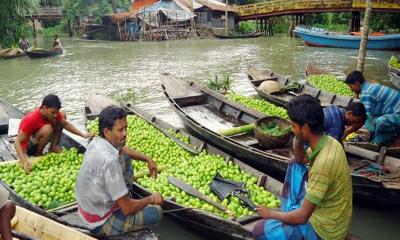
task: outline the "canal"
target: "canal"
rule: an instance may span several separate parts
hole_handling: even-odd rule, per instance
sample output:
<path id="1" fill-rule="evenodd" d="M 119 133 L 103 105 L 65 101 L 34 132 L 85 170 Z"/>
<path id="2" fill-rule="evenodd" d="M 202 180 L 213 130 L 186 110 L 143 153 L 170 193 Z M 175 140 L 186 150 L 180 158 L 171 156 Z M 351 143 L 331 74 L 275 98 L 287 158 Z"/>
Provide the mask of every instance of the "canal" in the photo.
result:
<path id="1" fill-rule="evenodd" d="M 251 97 L 257 95 L 248 82 L 245 72 L 248 66 L 253 65 L 269 69 L 297 80 L 304 80 L 304 73 L 307 63 L 313 63 L 339 75 L 344 75 L 356 68 L 358 50 L 306 47 L 301 40 L 279 37 L 273 37 L 245 40 L 192 40 L 161 42 L 120 42 L 88 41 L 64 37 L 60 38 L 65 50 L 62 56 L 44 59 L 31 59 L 24 57 L 0 62 L 0 97 L 15 105 L 22 110 L 27 111 L 37 107 L 46 94 L 53 93 L 59 96 L 70 121 L 83 129 L 83 106 L 90 93 L 100 92 L 114 97 L 127 92 L 134 93 L 136 105 L 156 115 L 178 127 L 183 126 L 162 94 L 159 78 L 161 73 L 168 72 L 180 78 L 205 83 L 216 75 L 220 76 L 229 75 L 234 81 L 234 91 Z M 398 225 L 400 217 L 400 210 L 375 210 L 355 206 L 351 232 L 365 239 L 398 239 L 400 232 Z M 389 78 L 387 72 L 387 63 L 391 55 L 397 53 L 388 51 L 368 51 L 365 70 L 366 79 L 374 79 L 385 83 Z M 162 225 L 154 230 L 160 234 L 160 239 L 202 239 L 185 230 L 170 220 L 165 218 Z M 50 48 L 52 38 L 38 38 L 38 47 Z"/>

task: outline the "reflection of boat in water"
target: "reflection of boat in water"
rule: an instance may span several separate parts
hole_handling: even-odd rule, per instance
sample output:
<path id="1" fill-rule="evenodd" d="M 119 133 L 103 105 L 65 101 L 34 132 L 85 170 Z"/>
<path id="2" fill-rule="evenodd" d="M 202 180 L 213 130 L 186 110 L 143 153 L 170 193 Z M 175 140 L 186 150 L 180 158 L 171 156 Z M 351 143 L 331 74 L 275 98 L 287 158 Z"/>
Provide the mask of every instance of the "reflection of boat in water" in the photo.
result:
<path id="1" fill-rule="evenodd" d="M 41 58 L 60 55 L 64 52 L 63 51 L 62 49 L 59 50 L 54 51 L 52 50 L 35 50 L 27 51 L 26 54 L 31 58 Z"/>
<path id="2" fill-rule="evenodd" d="M 7 59 L 15 58 L 18 57 L 25 56 L 25 52 L 22 49 L 18 48 L 7 48 L 5 49 L 1 49 L 0 52 L 0 58 Z"/>
<path id="3" fill-rule="evenodd" d="M 306 44 L 312 46 L 327 47 L 350 48 L 359 48 L 361 36 L 357 34 L 353 35 L 344 34 L 329 32 L 325 30 L 299 26 L 295 28 L 294 32 L 304 40 Z M 370 35 L 368 37 L 367 49 L 387 50 L 392 49 L 400 49 L 400 34 L 393 34 L 387 35 L 376 34 Z"/>

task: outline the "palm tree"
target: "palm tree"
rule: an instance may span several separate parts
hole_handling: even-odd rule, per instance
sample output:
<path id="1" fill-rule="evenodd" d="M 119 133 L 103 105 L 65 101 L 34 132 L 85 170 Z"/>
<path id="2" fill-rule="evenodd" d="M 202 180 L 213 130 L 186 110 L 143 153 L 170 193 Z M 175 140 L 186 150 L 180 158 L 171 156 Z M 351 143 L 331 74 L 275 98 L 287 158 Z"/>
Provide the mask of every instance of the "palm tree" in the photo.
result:
<path id="1" fill-rule="evenodd" d="M 366 0 L 366 8 L 364 17 L 363 28 L 362 36 L 360 45 L 358 58 L 357 69 L 358 71 L 363 72 L 365 62 L 366 50 L 368 39 L 369 23 L 371 18 L 372 4 L 372 0 Z"/>

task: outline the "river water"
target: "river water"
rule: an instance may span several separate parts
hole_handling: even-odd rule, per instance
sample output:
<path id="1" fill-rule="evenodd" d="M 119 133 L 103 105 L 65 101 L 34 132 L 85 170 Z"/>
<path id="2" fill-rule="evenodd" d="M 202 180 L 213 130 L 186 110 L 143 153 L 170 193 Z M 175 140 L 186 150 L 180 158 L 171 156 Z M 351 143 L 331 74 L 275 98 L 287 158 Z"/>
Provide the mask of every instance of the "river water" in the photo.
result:
<path id="1" fill-rule="evenodd" d="M 112 96 L 116 96 L 129 90 L 134 93 L 137 105 L 178 127 L 183 127 L 182 123 L 167 102 L 161 90 L 159 77 L 161 73 L 168 72 L 180 78 L 203 82 L 216 76 L 230 75 L 234 81 L 234 91 L 246 95 L 253 96 L 257 95 L 248 82 L 245 70 L 250 65 L 267 68 L 297 80 L 303 80 L 306 63 L 312 63 L 342 76 L 356 68 L 358 50 L 306 47 L 301 40 L 279 37 L 273 37 L 244 40 L 190 40 L 163 42 L 120 42 L 88 41 L 76 39 L 61 38 L 65 50 L 62 56 L 43 59 L 31 59 L 24 57 L 0 62 L 0 97 L 10 102 L 22 110 L 27 111 L 37 107 L 45 95 L 51 93 L 57 94 L 61 99 L 69 120 L 82 129 L 83 125 L 82 114 L 84 104 L 89 94 L 99 92 Z M 376 210 L 355 206 L 351 232 L 365 239 L 399 239 L 400 233 L 399 223 L 400 209 Z M 399 52 L 381 51 L 368 51 L 365 69 L 366 78 L 386 83 L 389 79 L 387 72 L 387 62 L 392 54 L 399 56 Z M 155 231 L 160 234 L 160 239 L 201 239 L 166 218 Z M 49 48 L 51 44 L 51 38 L 40 37 L 37 41 L 38 47 Z"/>

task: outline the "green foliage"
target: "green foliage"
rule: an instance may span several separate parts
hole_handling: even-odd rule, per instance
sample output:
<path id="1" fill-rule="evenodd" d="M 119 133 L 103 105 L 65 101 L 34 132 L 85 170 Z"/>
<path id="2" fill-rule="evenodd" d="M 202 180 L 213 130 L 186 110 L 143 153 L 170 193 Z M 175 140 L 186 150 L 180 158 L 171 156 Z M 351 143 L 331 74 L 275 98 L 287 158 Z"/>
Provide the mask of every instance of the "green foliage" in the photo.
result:
<path id="1" fill-rule="evenodd" d="M 119 92 L 117 96 L 115 97 L 116 101 L 121 102 L 127 102 L 134 103 L 138 98 L 138 97 L 134 91 L 133 89 L 128 89 L 122 92 Z"/>
<path id="2" fill-rule="evenodd" d="M 3 47 L 8 47 L 12 45 L 17 43 L 19 39 L 22 35 L 29 35 L 30 31 L 30 27 L 28 19 L 24 18 L 26 14 L 32 12 L 37 9 L 40 0 L 2 0 L 0 7 L 0 45 Z"/>
<path id="3" fill-rule="evenodd" d="M 255 31 L 256 29 L 256 22 L 254 21 L 241 21 L 243 22 L 239 22 L 239 27 L 238 31 L 243 34 L 251 33 Z"/>
<path id="4" fill-rule="evenodd" d="M 389 61 L 389 65 L 395 68 L 400 69 L 400 64 L 397 58 L 393 56 L 392 56 Z"/>
<path id="5" fill-rule="evenodd" d="M 62 0 L 40 0 L 40 5 L 43 6 L 61 6 L 62 4 Z"/>
<path id="6" fill-rule="evenodd" d="M 370 27 L 373 31 L 394 32 L 398 32 L 400 29 L 400 14 L 382 13 L 373 13 L 371 19 L 370 23 Z"/>
<path id="7" fill-rule="evenodd" d="M 60 24 L 58 25 L 54 26 L 56 27 L 51 27 L 38 30 L 37 32 L 45 36 L 54 36 L 54 35 L 63 33 L 65 30 L 64 26 Z"/>
<path id="8" fill-rule="evenodd" d="M 233 82 L 230 76 L 226 75 L 224 76 L 222 81 L 218 79 L 218 77 L 216 74 L 214 79 L 209 79 L 208 82 L 208 88 L 213 89 L 211 90 L 217 91 L 223 94 L 227 94 L 228 92 L 231 88 Z"/>

